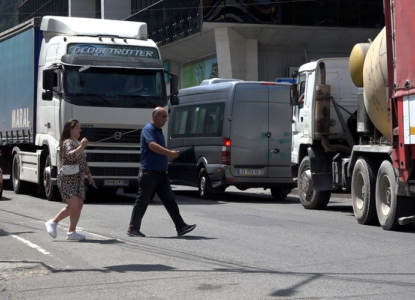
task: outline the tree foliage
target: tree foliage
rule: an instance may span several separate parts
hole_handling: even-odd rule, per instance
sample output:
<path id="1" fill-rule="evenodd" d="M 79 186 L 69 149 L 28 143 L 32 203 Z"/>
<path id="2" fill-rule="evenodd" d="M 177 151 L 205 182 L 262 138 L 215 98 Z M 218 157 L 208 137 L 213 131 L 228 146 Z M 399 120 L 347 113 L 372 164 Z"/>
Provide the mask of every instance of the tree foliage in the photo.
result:
<path id="1" fill-rule="evenodd" d="M 2 32 L 18 24 L 18 8 L 19 0 L 0 0 L 0 32 Z"/>

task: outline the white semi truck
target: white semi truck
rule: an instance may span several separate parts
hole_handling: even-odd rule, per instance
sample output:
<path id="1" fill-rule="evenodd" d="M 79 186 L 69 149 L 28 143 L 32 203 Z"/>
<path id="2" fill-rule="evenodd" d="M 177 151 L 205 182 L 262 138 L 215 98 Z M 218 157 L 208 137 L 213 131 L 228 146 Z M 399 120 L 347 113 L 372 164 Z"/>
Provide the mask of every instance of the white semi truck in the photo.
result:
<path id="1" fill-rule="evenodd" d="M 372 43 L 358 44 L 353 48 L 350 57 L 323 59 L 303 65 L 299 70 L 298 96 L 304 95 L 304 103 L 293 101 L 292 140 L 292 173 L 297 182 L 300 200 L 306 209 L 320 209 L 326 207 L 332 192 L 341 189 L 350 190 L 355 217 L 360 224 L 373 224 L 378 223 L 386 230 L 394 230 L 415 221 L 414 213 L 415 179 L 414 169 L 415 151 L 415 66 L 414 62 L 415 46 L 411 42 L 415 36 L 413 29 L 415 10 L 412 0 L 401 0 L 397 1 L 385 0 L 385 27 Z"/>
<path id="2" fill-rule="evenodd" d="M 140 134 L 143 127 L 151 118 L 151 112 L 156 106 L 166 107 L 168 99 L 166 90 L 165 75 L 170 77 L 170 98 L 178 93 L 177 76 L 165 71 L 158 47 L 152 40 L 147 39 L 147 27 L 146 23 L 95 19 L 46 16 L 28 21 L 0 34 L 0 138 L 1 164 L 4 174 L 10 174 L 10 180 L 16 193 L 28 192 L 34 187 L 49 200 L 60 199 L 55 179 L 60 166 L 59 155 L 59 139 L 65 122 L 70 119 L 78 119 L 82 126 L 81 138 L 85 136 L 90 140 L 86 153 L 91 172 L 100 191 L 114 192 L 120 187 L 135 189 L 137 185 L 137 176 L 140 163 Z"/>

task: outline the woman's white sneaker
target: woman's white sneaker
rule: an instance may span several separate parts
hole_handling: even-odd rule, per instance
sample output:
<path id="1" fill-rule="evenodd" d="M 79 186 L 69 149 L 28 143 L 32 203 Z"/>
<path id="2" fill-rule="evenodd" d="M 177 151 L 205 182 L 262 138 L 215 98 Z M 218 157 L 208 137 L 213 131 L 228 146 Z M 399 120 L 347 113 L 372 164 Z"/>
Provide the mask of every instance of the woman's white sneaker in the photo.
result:
<path id="1" fill-rule="evenodd" d="M 54 222 L 51 220 L 50 220 L 46 222 L 45 223 L 48 234 L 53 238 L 55 238 L 57 237 L 57 233 L 56 228 L 58 224 Z"/>
<path id="2" fill-rule="evenodd" d="M 66 239 L 68 240 L 79 241 L 84 240 L 86 239 L 84 235 L 80 234 L 75 231 L 74 231 L 70 233 L 68 231 Z"/>

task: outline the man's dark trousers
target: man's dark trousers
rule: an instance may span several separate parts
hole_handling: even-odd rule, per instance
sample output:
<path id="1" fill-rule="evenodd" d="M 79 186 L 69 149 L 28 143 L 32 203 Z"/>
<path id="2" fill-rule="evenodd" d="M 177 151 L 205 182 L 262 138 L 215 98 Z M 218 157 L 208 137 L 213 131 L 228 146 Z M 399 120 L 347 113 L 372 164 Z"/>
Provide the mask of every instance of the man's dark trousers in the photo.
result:
<path id="1" fill-rule="evenodd" d="M 154 191 L 156 192 L 162 202 L 177 228 L 181 228 L 186 225 L 181 216 L 173 193 L 170 185 L 170 181 L 166 172 L 164 171 L 140 170 L 138 179 L 139 185 L 138 194 L 133 209 L 130 224 L 130 230 L 140 230 L 141 225 L 141 221 L 145 213 Z"/>

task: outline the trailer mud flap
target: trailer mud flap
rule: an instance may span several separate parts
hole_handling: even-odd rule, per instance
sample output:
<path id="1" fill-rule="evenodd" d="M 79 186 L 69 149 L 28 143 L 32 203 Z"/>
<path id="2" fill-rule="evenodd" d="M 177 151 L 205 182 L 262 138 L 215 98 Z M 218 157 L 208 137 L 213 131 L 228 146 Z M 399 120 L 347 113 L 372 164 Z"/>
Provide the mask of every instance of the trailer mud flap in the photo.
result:
<path id="1" fill-rule="evenodd" d="M 314 190 L 319 191 L 327 191 L 335 189 L 333 185 L 332 168 L 332 161 L 335 153 L 325 152 L 324 148 L 320 145 L 314 145 L 307 149 L 310 160 L 310 166 L 313 183 Z"/>

